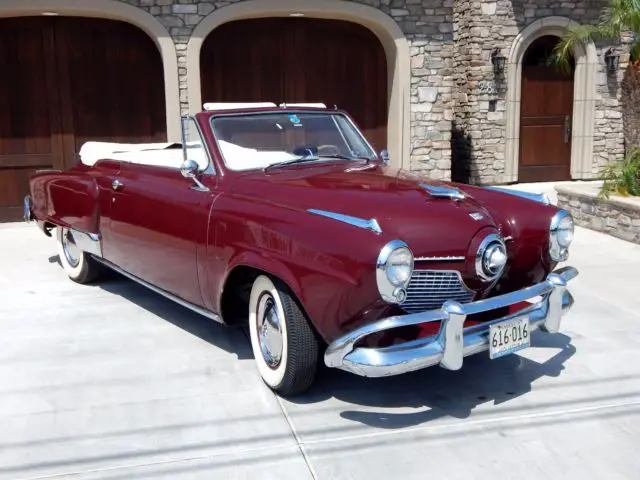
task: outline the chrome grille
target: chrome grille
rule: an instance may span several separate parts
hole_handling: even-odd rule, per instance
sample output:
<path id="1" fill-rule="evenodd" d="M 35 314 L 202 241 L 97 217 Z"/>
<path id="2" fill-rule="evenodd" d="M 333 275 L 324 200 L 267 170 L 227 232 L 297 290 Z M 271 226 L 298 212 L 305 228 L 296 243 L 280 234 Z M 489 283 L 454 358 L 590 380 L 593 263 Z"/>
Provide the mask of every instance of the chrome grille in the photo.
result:
<path id="1" fill-rule="evenodd" d="M 440 308 L 445 301 L 452 300 L 462 303 L 467 303 L 473 300 L 475 292 L 468 290 L 464 284 L 459 271 L 423 270 L 414 270 L 409 284 L 407 288 L 407 295 L 406 300 L 399 306 L 404 310 L 410 313 L 414 313 L 427 310 Z"/>

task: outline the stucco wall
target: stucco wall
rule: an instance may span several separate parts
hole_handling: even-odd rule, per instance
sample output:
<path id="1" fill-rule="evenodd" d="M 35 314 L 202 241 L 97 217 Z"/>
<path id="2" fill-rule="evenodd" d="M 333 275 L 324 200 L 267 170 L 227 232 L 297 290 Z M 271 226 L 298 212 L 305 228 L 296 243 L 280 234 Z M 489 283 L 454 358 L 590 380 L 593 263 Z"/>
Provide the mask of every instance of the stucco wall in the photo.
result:
<path id="1" fill-rule="evenodd" d="M 563 16 L 579 22 L 595 22 L 607 0 L 572 1 L 548 0 L 501 0 L 497 1 L 449 0 L 360 0 L 356 2 L 371 6 L 390 16 L 400 27 L 409 42 L 410 52 L 410 168 L 426 172 L 433 178 L 451 178 L 452 143 L 457 166 L 467 167 L 468 181 L 475 183 L 500 183 L 509 180 L 505 175 L 506 112 L 507 108 L 505 88 L 496 94 L 481 93 L 481 87 L 493 78 L 490 56 L 492 48 L 499 47 L 506 57 L 515 38 L 526 26 L 541 18 L 552 16 Z M 119 0 L 143 9 L 155 16 L 169 31 L 176 44 L 179 72 L 180 103 L 183 113 L 189 109 L 186 58 L 187 45 L 194 28 L 207 16 L 216 10 L 244 0 L 219 2 L 191 0 Z M 602 56 L 603 46 L 597 46 L 596 90 L 591 173 L 596 174 L 601 164 L 621 156 L 623 146 L 618 81 L 610 82 L 605 75 Z M 489 111 L 489 100 L 496 100 L 495 111 Z M 323 0 L 315 0 L 314 5 L 321 5 Z"/>

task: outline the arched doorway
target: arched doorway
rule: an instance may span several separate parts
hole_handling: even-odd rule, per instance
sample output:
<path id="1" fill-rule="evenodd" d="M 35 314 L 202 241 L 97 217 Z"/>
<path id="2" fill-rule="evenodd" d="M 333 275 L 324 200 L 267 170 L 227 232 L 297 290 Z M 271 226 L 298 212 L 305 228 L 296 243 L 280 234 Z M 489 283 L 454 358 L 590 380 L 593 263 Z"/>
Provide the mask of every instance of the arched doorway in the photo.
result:
<path id="1" fill-rule="evenodd" d="M 377 150 L 387 147 L 387 69 L 385 52 L 378 38 L 368 29 L 352 22 L 328 19 L 279 17 L 239 20 L 226 23 L 213 30 L 204 41 L 200 55 L 200 77 L 203 102 L 271 101 L 276 103 L 319 102 L 345 109 L 351 114 Z"/>
<path id="2" fill-rule="evenodd" d="M 572 58 L 569 71 L 563 72 L 552 63 L 553 50 L 559 39 L 556 35 L 543 35 L 534 40 L 525 53 L 522 60 L 522 73 L 520 119 L 520 140 L 518 178 L 518 182 L 536 182 L 569 180 L 571 176 L 572 133 L 574 93 L 574 77 L 575 63 Z"/>
<path id="3" fill-rule="evenodd" d="M 68 168 L 77 161 L 77 152 L 86 140 L 125 142 L 166 141 L 167 135 L 163 65 L 157 45 L 145 32 L 126 22 L 95 18 L 61 17 L 17 17 L 0 19 L 0 71 L 12 74 L 0 76 L 0 221 L 20 219 L 22 199 L 27 193 L 29 175 L 42 168 Z"/>

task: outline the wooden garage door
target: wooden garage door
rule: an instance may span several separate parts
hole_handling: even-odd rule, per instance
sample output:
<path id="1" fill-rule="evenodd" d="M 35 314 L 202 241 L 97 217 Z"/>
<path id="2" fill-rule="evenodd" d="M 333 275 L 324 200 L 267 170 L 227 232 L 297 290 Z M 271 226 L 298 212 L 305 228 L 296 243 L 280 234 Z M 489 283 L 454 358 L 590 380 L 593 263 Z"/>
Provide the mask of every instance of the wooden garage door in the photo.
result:
<path id="1" fill-rule="evenodd" d="M 108 20 L 71 17 L 24 17 L 0 20 L 0 72 L 12 72 L 0 75 L 0 221 L 18 220 L 22 214 L 22 200 L 27 193 L 29 175 L 42 168 L 70 168 L 77 160 L 77 152 L 86 140 L 135 142 L 166 141 L 166 128 L 163 69 L 160 55 L 154 43 L 144 32 L 127 23 Z"/>
<path id="2" fill-rule="evenodd" d="M 201 85 L 203 102 L 242 102 L 269 101 L 277 103 L 320 102 L 346 110 L 351 114 L 377 150 L 387 147 L 387 73 L 385 53 L 377 37 L 368 29 L 350 22 L 334 20 L 290 18 L 271 18 L 236 21 L 224 24 L 213 31 L 204 42 L 201 54 Z"/>

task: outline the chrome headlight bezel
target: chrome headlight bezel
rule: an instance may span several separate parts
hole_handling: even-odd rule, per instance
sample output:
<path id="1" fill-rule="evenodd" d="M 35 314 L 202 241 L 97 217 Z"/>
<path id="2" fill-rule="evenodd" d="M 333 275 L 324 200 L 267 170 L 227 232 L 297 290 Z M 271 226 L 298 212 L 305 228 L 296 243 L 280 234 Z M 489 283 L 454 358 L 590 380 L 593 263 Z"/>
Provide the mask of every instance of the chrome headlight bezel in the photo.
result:
<path id="1" fill-rule="evenodd" d="M 551 219 L 549 230 L 549 253 L 551 260 L 556 262 L 567 261 L 569 254 L 569 248 L 573 241 L 575 228 L 575 224 L 571 213 L 564 209 L 558 211 Z"/>
<path id="2" fill-rule="evenodd" d="M 414 257 L 412 252 L 406 243 L 400 240 L 392 240 L 385 245 L 380 252 L 376 264 L 376 279 L 379 292 L 383 300 L 388 303 L 398 304 L 403 303 L 406 298 L 406 288 L 410 282 L 414 267 Z M 389 273 L 389 268 L 393 259 L 402 255 L 407 255 L 408 261 L 402 263 L 408 268 L 407 273 L 400 279 L 394 282 Z"/>
<path id="3" fill-rule="evenodd" d="M 486 281 L 492 281 L 500 277 L 506 267 L 508 255 L 505 242 L 498 234 L 492 233 L 485 237 L 480 244 L 476 253 L 475 264 L 476 274 L 482 279 Z M 489 264 L 493 255 L 501 252 L 503 256 L 503 263 L 499 264 L 497 268 L 490 268 Z"/>

